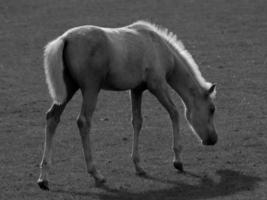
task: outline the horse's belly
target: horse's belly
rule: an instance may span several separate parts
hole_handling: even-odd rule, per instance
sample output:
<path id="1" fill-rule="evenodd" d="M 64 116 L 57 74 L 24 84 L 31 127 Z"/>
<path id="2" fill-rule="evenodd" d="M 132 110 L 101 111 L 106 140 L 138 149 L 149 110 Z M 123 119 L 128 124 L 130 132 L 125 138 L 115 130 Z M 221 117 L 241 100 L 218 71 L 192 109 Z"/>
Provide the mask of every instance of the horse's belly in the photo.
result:
<path id="1" fill-rule="evenodd" d="M 141 71 L 136 72 L 130 71 L 123 71 L 122 69 L 122 71 L 114 73 L 112 73 L 112 72 L 108 74 L 102 86 L 102 89 L 111 90 L 127 90 L 132 89 L 137 87 L 144 82 L 143 76 Z"/>

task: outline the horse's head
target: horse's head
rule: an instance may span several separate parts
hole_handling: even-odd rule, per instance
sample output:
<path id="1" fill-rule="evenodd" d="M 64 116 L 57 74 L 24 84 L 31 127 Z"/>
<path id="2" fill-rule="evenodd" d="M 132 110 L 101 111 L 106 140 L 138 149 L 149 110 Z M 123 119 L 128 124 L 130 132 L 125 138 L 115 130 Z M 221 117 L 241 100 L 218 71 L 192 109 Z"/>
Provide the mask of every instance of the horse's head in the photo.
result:
<path id="1" fill-rule="evenodd" d="M 217 137 L 216 131 L 215 129 L 213 120 L 215 111 L 215 107 L 213 101 L 215 97 L 216 90 L 215 88 L 215 84 L 213 84 L 208 90 L 204 92 L 204 94 L 200 96 L 202 97 L 194 98 L 194 99 L 191 106 L 187 108 L 186 113 L 186 117 L 189 122 L 192 126 L 194 132 L 199 136 L 202 141 L 203 146 L 204 145 L 212 145 L 216 144 L 218 138 Z"/>

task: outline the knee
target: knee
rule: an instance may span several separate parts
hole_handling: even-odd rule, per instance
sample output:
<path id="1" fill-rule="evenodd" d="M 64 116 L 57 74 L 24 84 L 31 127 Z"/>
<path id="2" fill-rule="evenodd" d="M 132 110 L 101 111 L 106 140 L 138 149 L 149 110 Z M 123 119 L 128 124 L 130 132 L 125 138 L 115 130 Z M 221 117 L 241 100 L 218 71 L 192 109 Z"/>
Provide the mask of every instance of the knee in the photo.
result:
<path id="1" fill-rule="evenodd" d="M 138 155 L 134 154 L 131 156 L 132 158 L 133 163 L 139 163 L 140 161 L 140 159 Z"/>
<path id="2" fill-rule="evenodd" d="M 132 120 L 132 124 L 135 129 L 140 130 L 142 126 L 143 121 L 142 116 L 138 116 L 140 117 L 134 117 Z"/>
<path id="3" fill-rule="evenodd" d="M 85 126 L 86 122 L 85 117 L 81 116 L 78 116 L 77 120 L 76 123 L 77 121 L 77 125 L 79 128 L 83 128 Z"/>
<path id="4" fill-rule="evenodd" d="M 77 125 L 79 128 L 80 129 L 87 127 L 90 128 L 90 120 L 87 120 L 85 116 L 81 115 L 77 118 Z"/>
<path id="5" fill-rule="evenodd" d="M 170 114 L 171 119 L 177 121 L 179 120 L 179 113 L 177 109 L 176 108 L 172 108 L 174 109 L 170 110 L 169 114 Z"/>

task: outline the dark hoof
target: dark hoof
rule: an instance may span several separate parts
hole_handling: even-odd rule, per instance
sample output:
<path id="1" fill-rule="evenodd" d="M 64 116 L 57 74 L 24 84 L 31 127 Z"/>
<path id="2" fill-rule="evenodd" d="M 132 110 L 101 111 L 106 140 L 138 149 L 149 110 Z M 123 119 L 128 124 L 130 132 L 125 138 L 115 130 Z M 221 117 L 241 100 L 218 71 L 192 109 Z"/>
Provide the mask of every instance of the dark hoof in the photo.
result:
<path id="1" fill-rule="evenodd" d="M 48 192 L 49 188 L 48 185 L 48 181 L 46 180 L 38 180 L 37 183 L 42 190 L 47 190 Z"/>
<path id="2" fill-rule="evenodd" d="M 137 171 L 136 174 L 138 176 L 146 176 L 147 175 L 145 171 L 143 170 L 139 171 Z"/>
<path id="3" fill-rule="evenodd" d="M 95 185 L 96 187 L 100 187 L 104 185 L 106 183 L 106 179 L 104 177 L 103 179 L 99 179 L 95 181 Z"/>
<path id="4" fill-rule="evenodd" d="M 184 172 L 183 165 L 181 162 L 174 162 L 173 165 L 175 168 L 181 172 Z"/>

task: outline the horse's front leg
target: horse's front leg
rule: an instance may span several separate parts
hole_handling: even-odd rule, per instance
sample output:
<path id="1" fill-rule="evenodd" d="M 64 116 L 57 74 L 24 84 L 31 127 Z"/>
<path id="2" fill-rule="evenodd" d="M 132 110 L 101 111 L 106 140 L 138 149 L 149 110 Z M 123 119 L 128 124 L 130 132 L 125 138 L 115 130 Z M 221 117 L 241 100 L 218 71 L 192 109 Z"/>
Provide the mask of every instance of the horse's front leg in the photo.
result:
<path id="1" fill-rule="evenodd" d="M 141 129 L 142 125 L 142 121 L 141 106 L 142 96 L 143 90 L 142 90 L 135 89 L 131 90 L 132 112 L 132 122 L 134 135 L 132 147 L 132 158 L 135 168 L 137 176 L 138 175 L 145 175 L 145 171 L 143 169 L 140 165 L 140 157 L 138 148 L 139 140 L 139 136 Z"/>
<path id="2" fill-rule="evenodd" d="M 169 93 L 167 83 L 164 81 L 160 81 L 160 79 L 157 83 L 151 86 L 150 91 L 156 96 L 159 101 L 165 108 L 168 112 L 172 122 L 173 134 L 173 143 L 172 148 L 173 146 L 174 155 L 173 164 L 175 168 L 181 171 L 183 171 L 183 165 L 181 159 L 181 155 L 182 147 L 180 138 L 179 125 L 179 114 L 177 109 L 171 98 L 170 94 Z"/>
<path id="3" fill-rule="evenodd" d="M 96 186 L 98 186 L 104 183 L 105 183 L 105 179 L 102 175 L 96 168 L 94 163 L 93 160 L 91 149 L 90 132 L 91 124 L 91 120 L 93 113 L 95 109 L 97 99 L 98 91 L 92 90 L 87 90 L 83 92 L 83 102 L 81 111 L 79 116 L 77 120 L 77 124 L 79 128 L 82 144 L 83 146 L 84 156 L 86 163 L 87 168 L 87 172 L 92 175 L 95 180 Z"/>

